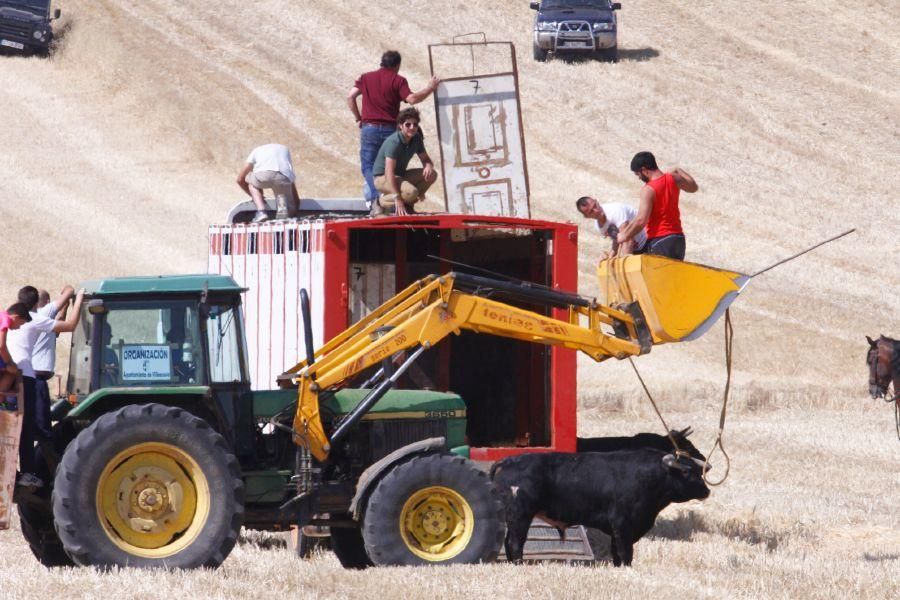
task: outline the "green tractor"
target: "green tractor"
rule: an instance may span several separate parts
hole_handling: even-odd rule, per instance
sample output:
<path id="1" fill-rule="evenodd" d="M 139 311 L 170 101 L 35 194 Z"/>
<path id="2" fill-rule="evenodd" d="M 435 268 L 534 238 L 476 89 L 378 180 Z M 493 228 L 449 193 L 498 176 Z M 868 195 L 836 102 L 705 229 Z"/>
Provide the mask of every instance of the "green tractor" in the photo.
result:
<path id="1" fill-rule="evenodd" d="M 82 318 L 73 337 L 65 395 L 53 406 L 54 438 L 41 446 L 46 488 L 18 491 L 16 498 L 22 531 L 36 557 L 45 565 L 129 566 L 179 568 L 218 567 L 233 549 L 242 527 L 281 532 L 303 524 L 330 528 L 332 550 L 346 567 L 491 561 L 497 554 L 503 534 L 502 508 L 486 476 L 465 454 L 465 403 L 453 393 L 396 390 L 381 394 L 377 404 L 351 419 L 345 418 L 371 390 L 341 389 L 321 400 L 322 421 L 329 430 L 340 424 L 347 433 L 325 464 L 298 450 L 290 424 L 298 405 L 296 389 L 251 392 L 241 306 L 242 289 L 227 275 L 190 275 L 184 276 L 116 278 L 87 282 Z M 298 491 L 302 482 L 315 481 L 315 491 Z"/>

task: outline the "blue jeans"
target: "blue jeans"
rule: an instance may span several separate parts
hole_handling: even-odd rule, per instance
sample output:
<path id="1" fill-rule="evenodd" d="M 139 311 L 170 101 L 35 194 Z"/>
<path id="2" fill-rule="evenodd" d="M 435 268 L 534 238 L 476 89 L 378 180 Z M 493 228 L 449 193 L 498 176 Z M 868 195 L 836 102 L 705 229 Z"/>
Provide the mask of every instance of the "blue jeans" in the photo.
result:
<path id="1" fill-rule="evenodd" d="M 364 180 L 363 194 L 369 204 L 379 197 L 379 193 L 375 187 L 372 174 L 373 166 L 379 150 L 385 139 L 398 130 L 394 125 L 362 124 L 360 131 L 360 158 L 361 170 Z"/>

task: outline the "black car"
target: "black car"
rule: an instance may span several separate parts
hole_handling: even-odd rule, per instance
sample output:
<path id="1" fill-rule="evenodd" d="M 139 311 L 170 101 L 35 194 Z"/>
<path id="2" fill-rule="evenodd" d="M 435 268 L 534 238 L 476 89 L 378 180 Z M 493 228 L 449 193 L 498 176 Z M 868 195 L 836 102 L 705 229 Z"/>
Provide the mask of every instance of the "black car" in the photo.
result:
<path id="1" fill-rule="evenodd" d="M 51 21 L 60 18 L 61 10 L 56 9 L 51 17 L 51 0 L 0 0 L 0 50 L 28 53 L 47 54 L 53 38 Z"/>
<path id="2" fill-rule="evenodd" d="M 545 61 L 549 53 L 588 56 L 614 62 L 618 61 L 617 34 L 617 22 L 614 11 L 621 9 L 621 4 L 603 0 L 545 0 L 541 2 L 531 2 L 530 7 L 538 12 L 534 24 L 534 35 L 533 48 L 535 61 Z"/>

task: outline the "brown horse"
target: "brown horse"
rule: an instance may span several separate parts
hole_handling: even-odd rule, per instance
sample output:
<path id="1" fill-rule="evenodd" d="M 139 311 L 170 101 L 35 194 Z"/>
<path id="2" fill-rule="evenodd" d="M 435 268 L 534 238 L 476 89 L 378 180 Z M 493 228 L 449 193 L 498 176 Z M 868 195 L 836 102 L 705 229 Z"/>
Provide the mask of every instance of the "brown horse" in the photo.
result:
<path id="1" fill-rule="evenodd" d="M 867 354 L 867 364 L 869 368 L 869 390 L 873 399 L 880 399 L 894 403 L 895 423 L 897 434 L 900 439 L 900 341 L 889 338 L 882 335 L 876 342 L 866 335 L 870 347 Z M 893 384 L 893 394 L 889 393 L 890 384 Z"/>
<path id="2" fill-rule="evenodd" d="M 867 336 L 866 337 L 870 345 L 866 361 L 869 368 L 869 390 L 873 399 L 884 399 L 889 402 L 897 398 L 898 391 L 900 391 L 900 341 L 889 338 L 882 335 L 877 341 Z M 893 396 L 888 396 L 888 389 L 893 382 Z"/>

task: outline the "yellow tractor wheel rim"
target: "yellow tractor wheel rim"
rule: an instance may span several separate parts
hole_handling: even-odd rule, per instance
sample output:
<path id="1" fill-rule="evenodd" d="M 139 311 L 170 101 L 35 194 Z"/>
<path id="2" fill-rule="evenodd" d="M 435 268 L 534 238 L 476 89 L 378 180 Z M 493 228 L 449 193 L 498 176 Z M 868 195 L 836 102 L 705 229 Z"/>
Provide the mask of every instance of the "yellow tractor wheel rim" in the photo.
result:
<path id="1" fill-rule="evenodd" d="M 210 507 L 210 495 L 208 481 L 196 461 L 181 449 L 162 443 L 144 443 L 130 447 L 108 462 L 98 480 L 96 504 L 101 524 L 109 539 L 128 554 L 148 558 L 164 558 L 176 554 L 194 542 L 207 520 Z"/>
<path id="2" fill-rule="evenodd" d="M 474 514 L 469 504 L 462 495 L 451 489 L 441 486 L 433 486 L 416 491 L 404 504 L 400 514 L 400 532 L 403 540 L 409 550 L 422 559 L 434 562 L 449 560 L 461 552 L 470 542 L 474 529 Z"/>

